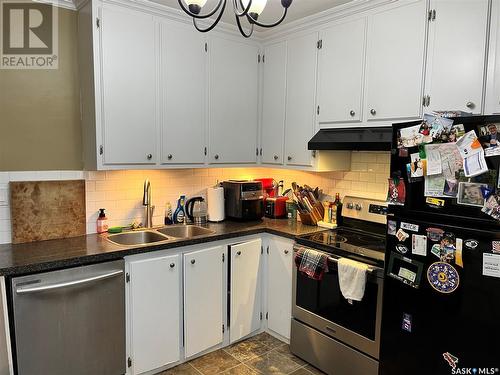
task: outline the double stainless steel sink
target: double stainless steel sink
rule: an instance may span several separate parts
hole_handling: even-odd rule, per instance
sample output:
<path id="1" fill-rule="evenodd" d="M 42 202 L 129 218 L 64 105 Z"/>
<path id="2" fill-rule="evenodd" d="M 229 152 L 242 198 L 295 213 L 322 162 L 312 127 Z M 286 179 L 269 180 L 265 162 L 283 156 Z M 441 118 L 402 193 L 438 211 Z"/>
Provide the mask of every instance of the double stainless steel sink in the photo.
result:
<path id="1" fill-rule="evenodd" d="M 133 231 L 116 234 L 108 236 L 109 241 L 118 245 L 129 246 L 139 246 L 167 242 L 182 239 L 188 239 L 195 238 L 200 236 L 214 234 L 215 231 L 203 227 L 192 225 L 179 225 L 177 226 L 168 226 L 157 229 Z"/>

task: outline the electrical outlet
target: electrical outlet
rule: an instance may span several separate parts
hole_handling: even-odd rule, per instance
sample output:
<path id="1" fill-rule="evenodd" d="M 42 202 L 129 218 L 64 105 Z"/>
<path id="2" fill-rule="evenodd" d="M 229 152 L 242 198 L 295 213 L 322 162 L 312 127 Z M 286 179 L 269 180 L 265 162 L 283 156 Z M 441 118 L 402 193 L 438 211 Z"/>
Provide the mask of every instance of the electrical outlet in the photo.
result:
<path id="1" fill-rule="evenodd" d="M 0 188 L 0 206 L 8 206 L 8 192 L 7 188 Z"/>

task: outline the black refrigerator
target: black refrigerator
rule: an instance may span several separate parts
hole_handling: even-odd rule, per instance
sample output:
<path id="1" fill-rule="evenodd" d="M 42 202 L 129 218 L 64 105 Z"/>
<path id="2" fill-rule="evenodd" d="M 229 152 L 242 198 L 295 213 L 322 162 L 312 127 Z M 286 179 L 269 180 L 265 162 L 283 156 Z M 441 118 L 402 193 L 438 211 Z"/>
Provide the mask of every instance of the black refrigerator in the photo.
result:
<path id="1" fill-rule="evenodd" d="M 500 372 L 500 221 L 494 211 L 482 212 L 487 197 L 494 197 L 499 188 L 498 174 L 500 162 L 496 149 L 496 124 L 500 124 L 500 116 L 453 117 L 454 135 L 447 129 L 430 142 L 429 125 L 418 121 L 393 125 L 393 142 L 391 159 L 392 203 L 389 208 L 385 270 L 380 361 L 380 375 L 495 374 Z M 474 129 L 482 148 L 483 156 L 489 171 L 469 178 L 455 165 L 448 169 L 455 140 Z M 435 173 L 439 171 L 439 158 L 436 163 L 436 150 L 441 149 L 442 174 L 446 175 L 441 195 L 439 191 L 440 182 L 438 173 L 426 183 L 428 167 Z M 422 135 L 409 133 L 407 129 L 418 125 L 428 143 L 421 143 Z M 431 160 L 433 165 L 425 165 L 419 175 L 418 168 L 422 166 L 422 160 Z"/>

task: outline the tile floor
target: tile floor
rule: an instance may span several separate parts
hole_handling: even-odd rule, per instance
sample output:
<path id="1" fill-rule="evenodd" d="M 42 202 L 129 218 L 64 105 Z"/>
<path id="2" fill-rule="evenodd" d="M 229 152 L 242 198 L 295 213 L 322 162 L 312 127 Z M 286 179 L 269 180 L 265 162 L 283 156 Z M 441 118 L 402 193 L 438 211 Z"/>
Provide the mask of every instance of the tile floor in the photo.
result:
<path id="1" fill-rule="evenodd" d="M 310 365 L 293 355 L 289 349 L 289 345 L 266 333 L 262 333 L 258 335 L 246 340 L 228 347 L 211 353 L 163 372 L 158 375 L 215 375 L 220 374 L 231 375 L 325 375 Z"/>

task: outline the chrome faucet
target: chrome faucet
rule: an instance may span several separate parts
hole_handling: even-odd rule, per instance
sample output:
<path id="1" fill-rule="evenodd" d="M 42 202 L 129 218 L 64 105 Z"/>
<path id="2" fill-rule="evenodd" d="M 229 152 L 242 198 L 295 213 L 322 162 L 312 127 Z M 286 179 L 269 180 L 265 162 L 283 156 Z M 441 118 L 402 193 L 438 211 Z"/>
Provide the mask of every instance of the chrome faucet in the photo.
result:
<path id="1" fill-rule="evenodd" d="M 153 226 L 152 220 L 154 208 L 154 205 L 152 205 L 152 201 L 151 184 L 149 180 L 150 179 L 146 179 L 144 183 L 143 204 L 145 208 L 146 215 L 145 222 L 146 220 L 145 227 L 148 228 L 152 228 Z"/>

